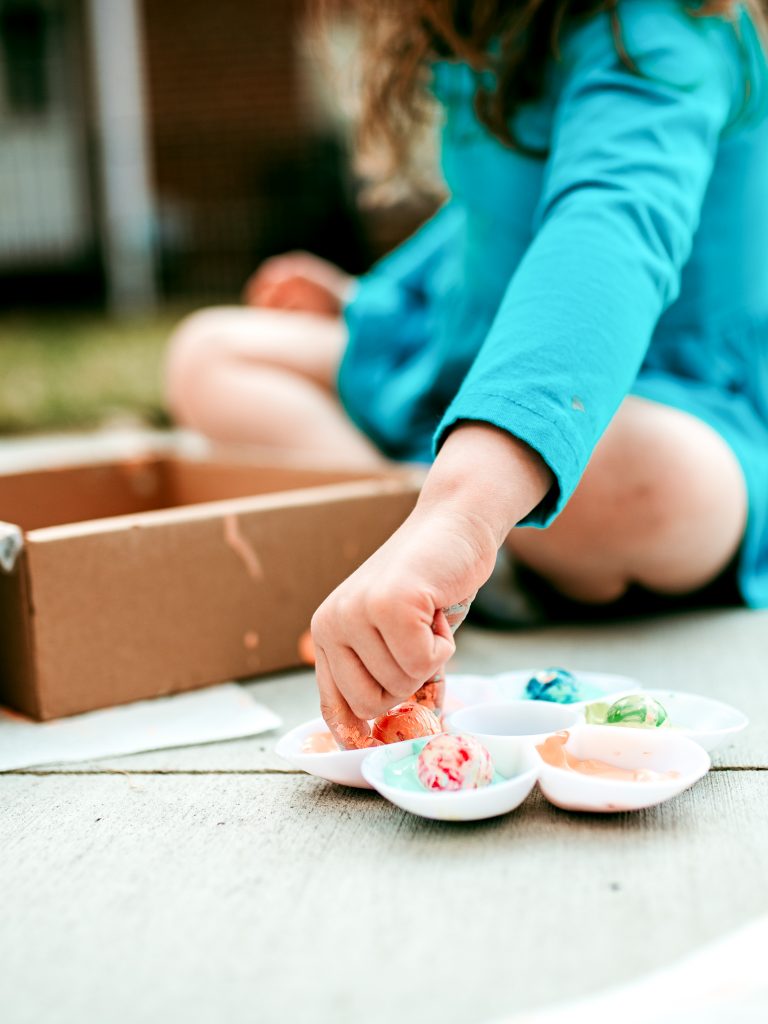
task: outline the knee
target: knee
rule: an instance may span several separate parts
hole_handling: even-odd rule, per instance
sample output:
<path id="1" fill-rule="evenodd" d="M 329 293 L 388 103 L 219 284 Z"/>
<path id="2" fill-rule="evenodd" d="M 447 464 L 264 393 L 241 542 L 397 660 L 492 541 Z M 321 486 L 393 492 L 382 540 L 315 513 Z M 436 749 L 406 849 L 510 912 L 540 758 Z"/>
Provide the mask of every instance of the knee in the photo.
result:
<path id="1" fill-rule="evenodd" d="M 587 553 L 589 564 L 605 566 L 611 579 L 683 593 L 705 583 L 731 555 L 743 531 L 745 501 L 740 471 L 734 457 L 721 438 L 699 421 L 667 408 L 636 407 L 629 404 L 603 438 L 571 500 L 556 524 L 573 546 Z"/>
<path id="2" fill-rule="evenodd" d="M 721 440 L 699 422 L 664 407 L 638 416 L 632 406 L 603 437 L 564 515 L 595 545 L 614 543 L 618 548 L 640 552 L 683 540 L 695 525 L 709 523 L 716 519 L 724 502 L 731 501 L 733 458 Z"/>
<path id="3" fill-rule="evenodd" d="M 609 552 L 618 548 L 624 550 L 629 545 L 640 545 L 648 538 L 662 536 L 674 523 L 676 501 L 674 496 L 687 490 L 686 479 L 689 467 L 667 453 L 657 452 L 650 461 L 620 463 L 616 460 L 604 457 L 605 451 L 593 459 L 558 521 L 581 545 Z"/>
<path id="4" fill-rule="evenodd" d="M 225 349 L 217 332 L 217 309 L 202 309 L 184 318 L 173 331 L 170 337 L 166 353 L 164 371 L 164 395 L 167 408 L 175 420 L 187 426 L 195 426 L 195 412 L 200 392 L 215 365 L 225 357 Z"/>
<path id="5" fill-rule="evenodd" d="M 559 518 L 545 531 L 516 531 L 510 546 L 522 559 L 566 593 L 581 600 L 606 604 L 620 597 L 630 584 L 639 583 L 659 589 L 693 589 L 718 567 L 738 539 L 741 529 L 740 492 L 732 457 L 722 441 L 696 420 L 662 407 L 650 407 L 629 401 L 624 405 L 598 445 L 580 483 Z"/>
<path id="6" fill-rule="evenodd" d="M 558 521 L 561 530 L 567 531 L 574 543 L 583 549 L 604 553 L 606 560 L 623 565 L 634 563 L 652 546 L 663 544 L 679 531 L 694 508 L 702 508 L 702 477 L 694 454 L 676 445 L 656 445 L 631 452 L 623 445 L 612 446 L 611 438 L 605 438 L 588 467 L 580 483 Z"/>

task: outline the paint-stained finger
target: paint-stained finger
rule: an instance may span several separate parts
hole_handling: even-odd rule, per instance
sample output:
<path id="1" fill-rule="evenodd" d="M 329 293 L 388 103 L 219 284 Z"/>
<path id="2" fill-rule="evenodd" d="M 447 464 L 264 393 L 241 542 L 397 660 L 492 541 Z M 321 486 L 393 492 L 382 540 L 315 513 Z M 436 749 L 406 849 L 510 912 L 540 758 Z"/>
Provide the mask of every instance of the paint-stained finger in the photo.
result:
<path id="1" fill-rule="evenodd" d="M 360 719 L 354 714 L 336 684 L 327 654 L 322 647 L 317 647 L 315 652 L 316 656 L 316 675 L 320 698 L 321 713 L 332 734 L 342 749 L 354 749 L 374 745 L 368 722 Z"/>
<path id="2" fill-rule="evenodd" d="M 414 701 L 427 707 L 438 715 L 442 714 L 444 703 L 446 682 L 444 665 L 414 693 Z M 470 598 L 451 606 L 438 610 L 435 615 L 432 626 L 433 632 L 447 640 L 451 640 L 454 633 L 466 617 L 472 599 Z"/>
<path id="3" fill-rule="evenodd" d="M 368 669 L 358 650 L 348 646 L 333 647 L 332 658 L 333 666 L 334 682 L 354 714 L 360 719 L 372 719 L 383 713 L 402 700 L 401 696 L 389 692 Z M 406 689 L 406 697 L 412 692 L 412 686 Z"/>

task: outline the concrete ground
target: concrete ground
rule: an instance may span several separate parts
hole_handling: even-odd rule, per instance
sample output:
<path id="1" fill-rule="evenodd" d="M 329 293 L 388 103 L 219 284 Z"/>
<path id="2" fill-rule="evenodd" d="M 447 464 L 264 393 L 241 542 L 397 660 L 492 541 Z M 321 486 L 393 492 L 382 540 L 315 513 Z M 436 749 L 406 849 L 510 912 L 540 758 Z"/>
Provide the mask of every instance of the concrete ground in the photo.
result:
<path id="1" fill-rule="evenodd" d="M 750 714 L 752 728 L 715 756 L 715 769 L 691 791 L 649 812 L 599 817 L 557 811 L 535 793 L 516 813 L 486 823 L 451 825 L 424 821 L 397 810 L 372 793 L 338 788 L 289 769 L 271 752 L 278 735 L 0 776 L 0 876 L 3 891 L 0 932 L 0 1019 L 6 1024 L 81 1024 L 334 1022 L 469 1024 L 602 988 L 655 968 L 768 911 L 768 614 L 729 610 L 651 621 L 505 636 L 463 628 L 453 671 L 486 672 L 552 664 L 636 675 L 647 685 L 687 689 L 729 701 Z M 286 729 L 317 713 L 312 673 L 300 671 L 251 683 L 254 695 L 283 716 Z"/>
<path id="2" fill-rule="evenodd" d="M 732 702 L 751 715 L 751 729 L 715 756 L 715 769 L 692 790 L 659 808 L 633 815 L 594 817 L 557 811 L 535 793 L 516 813 L 482 824 L 446 825 L 413 818 L 368 792 L 340 789 L 292 770 L 272 753 L 278 735 L 0 775 L 0 1021 L 4 1024 L 158 1024 L 353 1022 L 469 1024 L 605 988 L 658 967 L 768 911 L 768 613 L 732 611 L 504 636 L 462 627 L 453 671 L 486 673 L 548 664 L 632 674 L 650 686 L 688 689 Z M 130 432 L 0 441 L 0 472 L 80 458 L 105 458 L 160 444 L 179 445 L 178 437 Z M 285 730 L 317 713 L 313 674 L 299 671 L 252 682 L 253 695 L 283 716 Z"/>

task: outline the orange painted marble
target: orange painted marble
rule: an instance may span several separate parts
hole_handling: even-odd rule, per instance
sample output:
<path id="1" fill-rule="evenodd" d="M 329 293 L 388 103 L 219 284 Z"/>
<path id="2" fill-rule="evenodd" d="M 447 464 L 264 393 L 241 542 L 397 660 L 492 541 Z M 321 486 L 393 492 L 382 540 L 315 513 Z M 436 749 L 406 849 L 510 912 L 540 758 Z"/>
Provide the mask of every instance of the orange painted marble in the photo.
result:
<path id="1" fill-rule="evenodd" d="M 387 744 L 438 734 L 442 731 L 440 723 L 434 713 L 428 708 L 414 702 L 407 702 L 396 706 L 374 721 L 372 735 L 374 740 Z"/>

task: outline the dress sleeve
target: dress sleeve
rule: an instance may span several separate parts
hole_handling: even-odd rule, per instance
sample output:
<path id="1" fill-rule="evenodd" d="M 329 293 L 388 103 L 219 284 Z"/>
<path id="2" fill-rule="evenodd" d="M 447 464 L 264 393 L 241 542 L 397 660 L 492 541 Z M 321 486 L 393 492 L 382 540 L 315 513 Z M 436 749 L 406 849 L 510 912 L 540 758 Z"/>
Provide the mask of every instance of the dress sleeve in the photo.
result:
<path id="1" fill-rule="evenodd" d="M 462 220 L 461 211 L 455 203 L 447 202 L 413 234 L 391 252 L 378 261 L 366 274 L 360 277 L 342 311 L 351 335 L 370 330 L 385 337 L 388 327 L 392 338 L 402 336 L 404 326 L 414 321 L 414 315 L 426 304 L 429 279 L 441 262 L 444 252 L 458 236 Z"/>
<path id="2" fill-rule="evenodd" d="M 550 466 L 557 484 L 521 525 L 545 526 L 560 512 L 576 487 L 595 445 L 636 377 L 659 317 L 678 295 L 682 268 L 689 257 L 722 132 L 738 102 L 738 60 L 733 27 L 722 19 L 689 17 L 674 0 L 624 0 L 620 8 L 626 46 L 640 67 L 640 75 L 621 64 L 606 15 L 599 15 L 573 34 L 565 51 L 549 156 L 531 245 L 511 280 L 491 328 L 468 375 L 437 430 L 435 448 L 459 421 L 485 421 L 501 428 L 527 442 Z"/>

